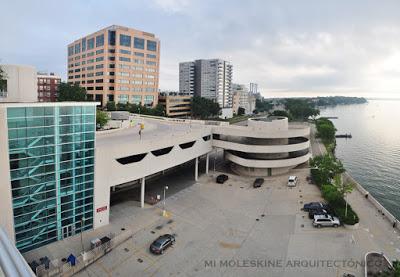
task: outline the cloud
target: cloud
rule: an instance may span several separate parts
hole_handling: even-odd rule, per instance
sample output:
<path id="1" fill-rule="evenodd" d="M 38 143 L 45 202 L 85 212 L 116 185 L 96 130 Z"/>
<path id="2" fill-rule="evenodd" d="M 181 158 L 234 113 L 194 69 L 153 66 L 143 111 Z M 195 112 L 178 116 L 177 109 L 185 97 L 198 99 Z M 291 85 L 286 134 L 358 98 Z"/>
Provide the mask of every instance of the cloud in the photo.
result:
<path id="1" fill-rule="evenodd" d="M 189 4 L 189 0 L 154 0 L 154 4 L 161 9 L 166 12 L 171 13 L 175 13 L 182 12 Z"/>

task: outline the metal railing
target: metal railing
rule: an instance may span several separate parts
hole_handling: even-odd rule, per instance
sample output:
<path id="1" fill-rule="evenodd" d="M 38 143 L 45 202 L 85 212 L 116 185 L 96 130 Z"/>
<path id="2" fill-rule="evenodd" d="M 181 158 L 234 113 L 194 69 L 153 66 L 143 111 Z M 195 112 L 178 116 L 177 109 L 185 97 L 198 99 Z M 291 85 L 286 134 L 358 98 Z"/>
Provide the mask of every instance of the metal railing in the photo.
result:
<path id="1" fill-rule="evenodd" d="M 132 237 L 134 233 L 126 231 L 115 237 L 114 234 L 109 234 L 110 241 L 104 243 L 99 246 L 80 254 L 76 258 L 74 267 L 69 262 L 64 262 L 60 259 L 56 259 L 51 261 L 47 269 L 46 270 L 45 265 L 41 265 L 36 268 L 36 275 L 39 277 L 44 276 L 48 277 L 53 276 L 72 276 L 77 273 L 83 270 L 88 266 L 93 263 L 100 258 L 105 255 L 113 249 Z"/>

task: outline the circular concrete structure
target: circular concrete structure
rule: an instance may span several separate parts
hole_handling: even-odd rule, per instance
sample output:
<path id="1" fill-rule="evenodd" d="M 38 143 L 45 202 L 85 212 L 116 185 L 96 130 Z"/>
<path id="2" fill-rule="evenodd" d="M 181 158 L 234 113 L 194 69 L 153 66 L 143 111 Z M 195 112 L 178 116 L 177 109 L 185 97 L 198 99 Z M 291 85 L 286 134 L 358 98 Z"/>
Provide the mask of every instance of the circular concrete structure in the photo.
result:
<path id="1" fill-rule="evenodd" d="M 213 141 L 213 145 L 225 149 L 225 158 L 231 162 L 232 170 L 241 175 L 254 176 L 269 176 L 282 174 L 299 165 L 307 162 L 310 157 L 309 149 L 310 145 L 309 139 L 310 135 L 310 127 L 304 124 L 302 125 L 289 124 L 287 117 L 261 117 L 261 118 L 248 119 L 247 126 L 237 126 L 221 127 L 213 132 L 216 136 Z"/>

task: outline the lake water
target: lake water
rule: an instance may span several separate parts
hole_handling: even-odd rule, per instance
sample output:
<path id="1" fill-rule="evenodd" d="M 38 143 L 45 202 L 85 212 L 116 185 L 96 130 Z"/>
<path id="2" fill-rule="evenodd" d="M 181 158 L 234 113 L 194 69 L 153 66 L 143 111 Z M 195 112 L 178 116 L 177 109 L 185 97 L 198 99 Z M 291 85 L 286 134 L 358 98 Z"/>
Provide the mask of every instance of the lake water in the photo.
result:
<path id="1" fill-rule="evenodd" d="M 349 139 L 337 138 L 337 144 L 336 155 L 343 163 L 348 172 L 384 206 L 388 210 L 400 220 L 400 100 L 370 100 L 367 104 L 339 106 L 321 109 L 321 116 L 337 116 L 338 119 L 332 119 L 337 129 L 337 134 L 351 133 L 353 137 Z"/>

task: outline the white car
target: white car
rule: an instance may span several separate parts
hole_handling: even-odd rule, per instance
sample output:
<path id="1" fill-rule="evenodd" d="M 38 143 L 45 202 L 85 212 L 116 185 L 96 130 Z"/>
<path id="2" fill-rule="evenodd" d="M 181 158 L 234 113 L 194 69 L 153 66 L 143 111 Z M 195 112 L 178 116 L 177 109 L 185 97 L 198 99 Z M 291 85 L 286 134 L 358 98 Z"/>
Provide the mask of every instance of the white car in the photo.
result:
<path id="1" fill-rule="evenodd" d="M 318 228 L 325 227 L 338 227 L 340 224 L 340 222 L 338 218 L 330 215 L 314 215 L 313 226 Z"/>
<path id="2" fill-rule="evenodd" d="M 288 182 L 287 186 L 290 187 L 295 187 L 297 184 L 298 179 L 297 176 L 289 176 Z"/>

